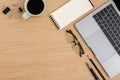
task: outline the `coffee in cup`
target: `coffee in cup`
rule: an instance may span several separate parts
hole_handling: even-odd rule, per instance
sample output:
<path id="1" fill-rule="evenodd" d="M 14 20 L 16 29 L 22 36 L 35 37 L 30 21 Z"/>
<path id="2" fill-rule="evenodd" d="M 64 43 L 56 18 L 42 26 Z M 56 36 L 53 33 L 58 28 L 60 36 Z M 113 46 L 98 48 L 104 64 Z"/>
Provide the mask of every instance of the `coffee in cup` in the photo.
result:
<path id="1" fill-rule="evenodd" d="M 27 19 L 32 16 L 38 16 L 42 14 L 43 14 L 43 13 L 45 10 L 46 4 L 45 6 L 45 1 L 43 0 L 26 0 L 24 6 L 26 12 L 24 13 L 23 13 L 22 17 L 25 19 Z"/>

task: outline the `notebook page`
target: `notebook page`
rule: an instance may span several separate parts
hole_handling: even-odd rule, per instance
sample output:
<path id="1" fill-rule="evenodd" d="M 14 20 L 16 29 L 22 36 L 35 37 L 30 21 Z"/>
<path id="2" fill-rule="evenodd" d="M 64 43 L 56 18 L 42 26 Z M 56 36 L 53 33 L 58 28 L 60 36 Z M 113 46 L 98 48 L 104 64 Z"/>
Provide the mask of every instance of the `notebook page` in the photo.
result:
<path id="1" fill-rule="evenodd" d="M 93 7 L 89 0 L 71 0 L 71 1 L 67 3 L 63 6 L 57 10 L 50 14 L 51 18 L 53 19 L 55 23 L 58 27 L 60 29 L 61 29 L 69 24 L 82 15 L 88 11 L 93 8 Z"/>

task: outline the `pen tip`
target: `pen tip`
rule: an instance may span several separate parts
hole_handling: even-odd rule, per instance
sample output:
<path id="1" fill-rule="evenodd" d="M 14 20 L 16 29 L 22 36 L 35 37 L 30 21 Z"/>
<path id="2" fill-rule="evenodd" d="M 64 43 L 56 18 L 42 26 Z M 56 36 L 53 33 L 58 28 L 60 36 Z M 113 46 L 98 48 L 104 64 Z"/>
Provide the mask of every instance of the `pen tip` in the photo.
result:
<path id="1" fill-rule="evenodd" d="M 85 62 L 87 66 L 90 65 L 86 62 Z"/>
<path id="2" fill-rule="evenodd" d="M 87 55 L 88 59 L 90 59 L 89 55 Z"/>
<path id="3" fill-rule="evenodd" d="M 89 69 L 90 68 L 92 67 L 86 62 L 85 62 Z"/>

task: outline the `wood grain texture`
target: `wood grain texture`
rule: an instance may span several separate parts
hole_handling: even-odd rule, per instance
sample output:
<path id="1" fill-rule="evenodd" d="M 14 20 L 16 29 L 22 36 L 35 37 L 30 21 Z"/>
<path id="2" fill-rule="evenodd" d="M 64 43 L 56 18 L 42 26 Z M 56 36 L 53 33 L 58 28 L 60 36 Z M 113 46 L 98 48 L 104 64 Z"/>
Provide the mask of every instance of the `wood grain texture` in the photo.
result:
<path id="1" fill-rule="evenodd" d="M 118 80 L 120 79 L 120 75 L 117 76 L 112 79 L 109 79 L 109 78 L 105 73 L 96 60 L 82 39 L 77 32 L 74 27 L 74 25 L 77 21 L 81 19 L 101 5 L 107 1 L 108 0 L 92 0 L 95 6 L 96 7 L 85 15 L 79 18 L 75 21 L 62 30 L 58 30 L 52 21 L 49 16 L 49 14 L 63 5 L 69 1 L 70 0 L 45 0 L 47 5 L 47 6 L 46 10 L 44 14 L 38 17 L 31 17 L 31 18 L 27 20 L 23 20 L 21 17 L 22 13 L 18 13 L 17 9 L 19 6 L 23 6 L 23 4 L 24 0 L 1 0 L 0 3 L 0 9 L 1 11 L 4 7 L 9 6 L 12 8 L 11 12 L 6 15 L 0 13 L 0 80 L 95 80 L 86 66 L 85 63 L 86 61 L 90 63 L 86 56 L 90 55 L 96 63 L 100 69 L 107 79 L 108 80 Z M 81 58 L 72 50 L 72 45 L 66 41 L 65 32 L 66 29 L 72 29 L 75 34 L 78 38 L 82 45 L 84 49 L 86 54 Z"/>

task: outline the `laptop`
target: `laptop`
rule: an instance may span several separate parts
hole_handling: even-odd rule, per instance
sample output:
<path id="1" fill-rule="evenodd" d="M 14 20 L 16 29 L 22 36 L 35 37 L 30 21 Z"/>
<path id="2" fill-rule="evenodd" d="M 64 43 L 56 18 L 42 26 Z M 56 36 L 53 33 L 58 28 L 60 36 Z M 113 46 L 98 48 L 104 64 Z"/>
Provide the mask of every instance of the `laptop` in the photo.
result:
<path id="1" fill-rule="evenodd" d="M 120 10 L 120 2 L 117 1 L 119 0 L 110 0 L 96 10 L 90 14 L 86 17 L 75 24 L 75 28 L 77 29 L 81 36 L 85 41 L 89 48 L 93 51 L 95 56 L 98 60 L 108 75 L 108 76 L 112 78 L 113 77 L 120 73 Z"/>

